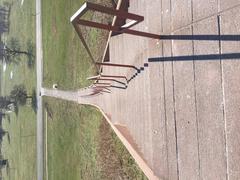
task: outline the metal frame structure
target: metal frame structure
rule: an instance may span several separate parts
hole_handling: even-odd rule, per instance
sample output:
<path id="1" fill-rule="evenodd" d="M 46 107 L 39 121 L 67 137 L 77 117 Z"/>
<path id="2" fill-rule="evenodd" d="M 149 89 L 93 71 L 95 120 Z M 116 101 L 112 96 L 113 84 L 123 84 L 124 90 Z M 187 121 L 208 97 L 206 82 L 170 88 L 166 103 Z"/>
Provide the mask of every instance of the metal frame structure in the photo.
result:
<path id="1" fill-rule="evenodd" d="M 97 65 L 106 66 L 118 67 L 123 68 L 128 68 L 133 69 L 137 71 L 139 71 L 139 69 L 133 65 L 123 64 L 109 63 L 103 63 L 98 62 L 94 63 Z"/>
<path id="2" fill-rule="evenodd" d="M 140 70 L 134 66 L 132 65 L 121 64 L 117 64 L 102 62 L 95 62 L 94 58 L 82 34 L 80 29 L 80 25 L 96 28 L 110 31 L 111 34 L 111 32 L 115 32 L 115 34 L 121 34 L 123 33 L 135 35 L 149 38 L 160 39 L 160 35 L 129 29 L 130 28 L 143 21 L 144 17 L 136 14 L 130 13 L 124 10 L 111 8 L 89 2 L 85 2 L 80 8 L 70 19 L 70 20 L 74 27 L 78 35 L 86 49 L 91 59 L 95 65 L 96 67 L 103 66 L 108 66 L 126 68 L 134 69 L 138 71 L 139 72 Z M 131 20 L 126 23 L 127 24 L 121 25 L 117 25 L 113 22 L 112 25 L 95 22 L 87 20 L 81 19 L 85 13 L 89 10 L 107 14 L 112 15 L 116 18 L 127 20 Z M 96 80 L 95 85 L 103 85 L 107 86 L 109 85 L 102 83 L 98 82 L 103 80 L 107 81 L 120 82 L 114 79 L 116 78 L 120 78 L 124 79 L 128 82 L 126 76 L 103 75 L 102 75 L 99 70 L 99 75 L 95 77 L 87 78 L 90 80 Z"/>
<path id="3" fill-rule="evenodd" d="M 106 78 L 110 78 L 125 79 L 127 81 L 128 80 L 126 76 L 122 76 L 112 75 L 106 75 L 100 74 L 96 76 L 93 76 L 86 79 L 89 80 L 96 80 L 102 78 L 100 77 Z"/>
<path id="4" fill-rule="evenodd" d="M 82 34 L 80 29 L 80 25 L 88 26 L 90 27 L 97 28 L 110 31 L 111 32 L 115 32 L 119 34 L 125 33 L 134 35 L 139 36 L 157 39 L 160 39 L 160 35 L 129 29 L 130 28 L 143 21 L 145 17 L 136 14 L 130 13 L 120 9 L 116 9 L 107 7 L 101 5 L 88 2 L 85 2 L 80 8 L 70 19 L 70 20 L 74 27 L 77 33 L 88 53 L 91 59 L 100 73 L 101 72 L 98 67 L 98 65 L 103 66 L 115 66 L 128 68 L 132 68 L 138 71 L 139 71 L 137 68 L 131 65 L 124 65 L 118 64 L 106 63 L 100 62 L 102 63 L 95 62 L 95 60 Z M 127 19 L 132 20 L 127 23 L 123 25 L 114 25 L 114 23 L 111 25 L 95 22 L 87 20 L 81 19 L 85 13 L 90 10 L 95 11 L 102 13 L 109 14 L 121 19 Z"/>
<path id="5" fill-rule="evenodd" d="M 78 25 L 82 25 L 97 28 L 115 32 L 120 33 L 125 33 L 134 35 L 139 36 L 157 39 L 160 39 L 160 35 L 129 29 L 130 28 L 144 20 L 144 18 L 145 17 L 130 13 L 124 11 L 111 8 L 88 2 L 85 2 L 77 12 L 72 16 L 70 20 L 74 26 L 77 32 L 78 32 L 78 28 L 77 27 Z M 124 19 L 130 19 L 131 21 L 122 26 L 104 24 L 81 19 L 81 17 L 89 10 L 97 11 L 99 12 L 116 16 L 116 17 Z"/>

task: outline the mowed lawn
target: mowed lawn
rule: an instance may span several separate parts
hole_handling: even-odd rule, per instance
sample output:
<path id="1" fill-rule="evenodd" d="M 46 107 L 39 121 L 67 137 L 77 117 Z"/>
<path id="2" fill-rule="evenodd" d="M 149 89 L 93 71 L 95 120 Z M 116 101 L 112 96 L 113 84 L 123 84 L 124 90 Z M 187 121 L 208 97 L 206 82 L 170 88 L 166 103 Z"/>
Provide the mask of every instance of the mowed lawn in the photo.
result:
<path id="1" fill-rule="evenodd" d="M 98 156 L 97 148 L 98 144 L 99 127 L 101 122 L 101 115 L 94 110 L 93 108 L 85 107 L 69 102 L 59 101 L 61 100 L 46 99 L 49 114 L 47 118 L 48 123 L 47 126 L 47 134 L 48 160 L 47 158 L 48 166 L 48 179 L 55 180 L 62 180 L 67 179 L 71 180 L 86 179 L 100 179 L 101 175 L 101 169 L 99 165 L 97 160 Z"/>
<path id="2" fill-rule="evenodd" d="M 102 179 L 146 179 L 142 172 L 138 167 L 130 155 L 103 118 L 99 111 L 94 108 L 52 98 L 44 98 L 44 102 L 47 132 L 46 132 L 46 144 L 47 148 L 46 155 L 46 174 L 49 180 Z M 50 88 L 56 82 L 60 89 L 68 90 L 81 88 L 90 85 L 86 78 L 95 74 L 96 70 L 94 66 L 70 22 L 70 18 L 80 7 L 83 3 L 83 0 L 72 0 L 66 1 L 60 0 L 43 0 L 42 8 L 43 18 L 44 73 L 44 86 Z M 101 45 L 106 41 L 106 34 L 97 31 L 92 29 L 86 36 L 87 41 L 90 45 L 90 49 L 96 58 L 101 56 L 102 50 Z"/>
<path id="3" fill-rule="evenodd" d="M 3 157 L 9 160 L 9 167 L 2 170 L 3 176 L 4 179 L 19 180 L 31 180 L 36 179 L 36 115 L 31 106 L 31 101 L 27 105 L 19 108 L 18 114 L 12 113 L 10 115 L 10 120 L 4 119 L 3 122 L 3 127 L 9 134 L 9 139 L 5 136 L 2 143 L 2 153 Z M 28 41 L 35 45 L 35 18 L 34 14 L 35 10 L 35 1 L 25 0 L 21 7 L 21 1 L 1 0 L 0 3 L 1 5 L 6 2 L 11 4 L 10 23 L 9 32 L 2 37 L 7 43 L 12 38 L 18 39 L 22 50 L 26 50 Z M 3 69 L 3 65 L 1 62 L 1 95 L 9 95 L 10 92 L 14 85 L 23 83 L 26 87 L 29 94 L 35 89 L 36 77 L 34 67 L 30 69 L 27 64 L 27 58 L 23 55 L 20 59 L 19 64 L 12 64 L 6 65 L 5 72 Z"/>
<path id="4" fill-rule="evenodd" d="M 101 179 L 147 179 L 145 177 L 133 159 L 112 130 L 100 113 L 94 108 L 60 100 L 48 98 L 45 99 L 45 105 L 47 116 L 47 168 L 48 180 L 63 180 L 67 179 L 71 180 L 90 179 L 94 180 Z"/>
<path id="5" fill-rule="evenodd" d="M 89 83 L 85 78 L 91 75 L 96 71 L 94 66 L 91 61 L 85 49 L 74 30 L 69 18 L 78 10 L 83 2 L 83 0 L 70 0 L 66 1 L 60 0 L 53 0 L 49 1 L 47 0 L 43 0 L 42 10 L 43 18 L 43 38 L 44 46 L 43 44 L 44 64 L 44 87 L 52 87 L 52 84 L 57 83 L 61 89 L 74 89 L 87 86 Z M 88 36 L 88 43 L 89 45 L 102 43 L 96 39 L 97 30 L 92 29 L 92 33 L 85 34 Z M 98 50 L 97 46 L 89 46 L 93 54 Z"/>

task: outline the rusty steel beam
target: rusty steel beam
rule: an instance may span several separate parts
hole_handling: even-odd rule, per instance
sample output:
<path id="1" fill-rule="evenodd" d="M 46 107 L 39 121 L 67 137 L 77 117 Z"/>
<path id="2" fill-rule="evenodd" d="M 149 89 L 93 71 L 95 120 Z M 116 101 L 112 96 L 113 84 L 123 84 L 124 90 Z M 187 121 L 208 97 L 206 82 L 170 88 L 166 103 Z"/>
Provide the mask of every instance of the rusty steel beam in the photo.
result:
<path id="1" fill-rule="evenodd" d="M 120 33 L 124 33 L 138 36 L 150 38 L 156 39 L 160 39 L 161 37 L 160 35 L 156 34 L 150 33 L 139 31 L 134 30 L 126 28 L 122 28 L 117 26 L 113 26 L 100 23 L 79 19 L 78 21 L 77 19 L 77 23 L 80 23 L 78 24 L 83 25 L 96 28 L 102 29 L 115 32 Z"/>
<path id="2" fill-rule="evenodd" d="M 96 86 L 91 88 L 95 89 L 93 88 L 108 88 L 112 86 L 110 85 L 103 85 L 99 86 L 95 85 Z"/>
<path id="3" fill-rule="evenodd" d="M 94 90 L 100 90 L 105 89 L 110 91 L 111 90 L 105 88 L 110 88 L 112 86 L 97 86 L 92 89 Z"/>
<path id="4" fill-rule="evenodd" d="M 102 74 L 99 76 L 106 78 L 118 78 L 127 80 L 127 77 L 126 76 L 122 76 L 110 75 L 102 75 Z"/>
<path id="5" fill-rule="evenodd" d="M 88 2 L 87 3 L 87 8 L 90 10 L 92 10 L 104 13 L 113 15 L 126 19 L 136 20 L 136 21 L 140 22 L 144 20 L 144 17 L 142 16 L 130 13 L 120 10 L 118 10 L 111 8 L 107 7 L 92 3 Z"/>
<path id="6" fill-rule="evenodd" d="M 77 19 L 84 15 L 87 11 L 87 2 L 85 2 L 80 8 L 70 19 L 70 20 L 73 24 L 76 20 Z"/>
<path id="7" fill-rule="evenodd" d="M 128 68 L 132 68 L 137 70 L 137 68 L 136 67 L 132 65 L 121 64 L 109 63 L 105 63 L 97 62 L 95 63 L 96 65 L 107 66 L 117 67 Z"/>
<path id="8" fill-rule="evenodd" d="M 82 35 L 81 31 L 77 24 L 73 23 L 74 28 L 78 35 L 83 44 L 89 55 L 92 61 L 95 62 L 94 58 L 85 40 L 83 36 Z"/>
<path id="9" fill-rule="evenodd" d="M 77 23 L 81 25 L 92 27 L 106 30 L 111 31 L 119 32 L 121 31 L 120 27 L 108 25 L 100 23 L 90 21 L 81 19 L 76 20 Z"/>
<path id="10" fill-rule="evenodd" d="M 134 30 L 130 29 L 124 29 L 120 32 L 122 33 L 131 34 L 132 35 L 144 37 L 155 39 L 161 39 L 161 36 L 157 34 L 150 33 L 139 31 Z"/>
<path id="11" fill-rule="evenodd" d="M 104 90 L 110 92 L 111 92 L 111 90 L 103 88 L 97 88 L 92 90 L 95 92 L 98 91 L 103 91 Z"/>
<path id="12" fill-rule="evenodd" d="M 105 90 L 109 92 L 110 92 L 112 91 L 104 88 L 96 88 L 92 90 L 95 92 L 97 92 Z"/>
<path id="13" fill-rule="evenodd" d="M 105 78 L 118 78 L 116 79 L 120 78 L 118 79 L 123 79 L 127 80 L 127 77 L 125 76 L 111 75 L 104 75 L 100 74 L 100 75 L 89 77 L 88 76 L 87 80 L 97 80 L 102 77 Z"/>
<path id="14" fill-rule="evenodd" d="M 79 25 L 74 22 L 72 23 L 74 27 L 74 28 L 78 35 L 78 36 L 82 42 L 91 60 L 94 64 L 95 64 L 95 60 L 86 42 L 81 32 L 80 27 L 78 27 Z M 95 66 L 99 74 L 99 68 L 95 65 Z"/>
<path id="15" fill-rule="evenodd" d="M 111 92 L 103 90 L 101 92 L 109 93 L 110 95 Z"/>
<path id="16" fill-rule="evenodd" d="M 91 91 L 95 92 L 99 92 L 104 90 L 110 92 L 111 92 L 111 91 L 104 88 L 96 88 Z"/>
<path id="17" fill-rule="evenodd" d="M 110 87 L 111 83 L 103 83 L 95 82 L 92 84 L 97 85 L 109 85 Z"/>
<path id="18" fill-rule="evenodd" d="M 74 23 L 72 24 L 77 23 L 81 25 L 92 27 L 106 30 L 111 31 L 118 33 L 125 33 L 133 35 L 151 38 L 158 39 L 160 39 L 160 35 L 144 32 L 128 29 L 131 27 L 143 21 L 145 17 L 138 15 L 134 14 L 120 10 L 115 9 L 88 2 L 81 6 L 81 7 L 71 18 L 71 22 Z M 117 17 L 124 19 L 131 19 L 132 21 L 120 27 L 121 26 L 114 26 L 85 20 L 80 19 L 83 14 L 85 14 L 87 10 L 91 10 L 100 12 L 108 14 L 114 15 Z"/>
<path id="19" fill-rule="evenodd" d="M 119 81 L 115 79 L 109 78 L 100 78 L 96 80 L 101 81 L 112 81 L 126 86 L 126 83 Z"/>
<path id="20" fill-rule="evenodd" d="M 109 78 L 100 78 L 97 80 L 106 81 L 117 81 L 115 79 Z"/>
<path id="21" fill-rule="evenodd" d="M 104 92 L 111 93 L 111 90 L 108 88 L 101 86 L 103 87 L 100 86 L 96 86 L 98 87 L 93 88 L 93 92 Z"/>

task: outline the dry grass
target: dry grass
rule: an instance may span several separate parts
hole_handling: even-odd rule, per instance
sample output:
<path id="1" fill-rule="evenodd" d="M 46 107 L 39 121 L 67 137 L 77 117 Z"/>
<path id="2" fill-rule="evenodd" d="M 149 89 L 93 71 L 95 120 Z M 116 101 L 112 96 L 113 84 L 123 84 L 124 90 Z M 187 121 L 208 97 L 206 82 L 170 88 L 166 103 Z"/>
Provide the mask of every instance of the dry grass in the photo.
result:
<path id="1" fill-rule="evenodd" d="M 120 141 L 116 136 L 109 125 L 105 119 L 104 118 L 101 122 L 100 129 L 99 144 L 99 151 L 98 149 L 100 161 L 99 162 L 102 170 L 102 174 L 103 178 L 107 180 L 108 179 L 120 180 L 125 179 L 146 179 L 145 175 L 144 175 L 136 164 L 134 160 Z"/>

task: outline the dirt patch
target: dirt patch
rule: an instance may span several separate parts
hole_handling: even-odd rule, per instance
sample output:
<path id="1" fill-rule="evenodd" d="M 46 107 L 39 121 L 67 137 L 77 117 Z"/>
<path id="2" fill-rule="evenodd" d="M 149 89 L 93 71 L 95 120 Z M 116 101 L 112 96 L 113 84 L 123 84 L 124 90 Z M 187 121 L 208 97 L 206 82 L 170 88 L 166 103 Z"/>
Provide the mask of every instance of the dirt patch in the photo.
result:
<path id="1" fill-rule="evenodd" d="M 138 146 L 133 138 L 130 133 L 128 129 L 124 126 L 119 125 L 115 125 L 115 126 L 121 133 L 124 137 L 129 143 L 130 145 L 131 143 L 132 148 L 136 151 L 138 155 L 140 155 L 142 159 L 146 162 L 143 157 L 144 157 Z"/>
<path id="2" fill-rule="evenodd" d="M 112 137 L 112 133 L 110 128 L 104 118 L 103 120 L 100 127 L 100 147 L 99 151 L 100 157 L 100 165 L 102 169 L 104 178 L 113 179 L 117 177 L 119 178 L 117 179 L 122 179 L 121 177 L 125 176 L 124 175 L 121 168 L 122 163 L 118 156 L 117 155 Z"/>
<path id="3" fill-rule="evenodd" d="M 100 138 L 99 152 L 99 156 L 100 160 L 99 160 L 102 171 L 103 179 L 112 179 L 116 180 L 129 179 L 146 179 L 146 178 L 140 169 L 139 169 L 134 160 L 120 141 L 114 133 L 109 125 L 105 119 L 103 119 L 101 124 L 100 127 L 100 134 L 99 138 Z"/>

